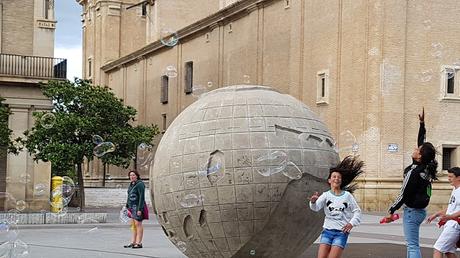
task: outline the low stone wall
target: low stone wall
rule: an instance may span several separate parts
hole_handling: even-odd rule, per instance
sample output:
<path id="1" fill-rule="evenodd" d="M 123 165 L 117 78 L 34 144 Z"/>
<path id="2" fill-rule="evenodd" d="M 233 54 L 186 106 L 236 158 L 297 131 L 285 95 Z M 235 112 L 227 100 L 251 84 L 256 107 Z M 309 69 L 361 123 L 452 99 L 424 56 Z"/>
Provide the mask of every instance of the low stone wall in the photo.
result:
<path id="1" fill-rule="evenodd" d="M 127 188 L 85 188 L 85 196 L 86 202 L 85 200 L 86 207 L 91 208 L 105 207 L 106 208 L 119 208 L 123 207 L 126 203 L 127 197 Z M 150 201 L 150 196 L 148 187 L 145 190 L 145 200 L 149 207 L 153 206 Z"/>
<path id="2" fill-rule="evenodd" d="M 359 188 L 354 194 L 362 210 L 368 212 L 387 212 L 400 192 L 402 184 L 402 178 L 367 178 L 361 179 L 361 178 L 357 180 Z M 444 176 L 440 178 L 440 180 L 434 182 L 433 185 L 432 195 L 429 206 L 427 208 L 428 212 L 431 213 L 446 208 L 452 189 L 452 187 Z"/>
<path id="3" fill-rule="evenodd" d="M 48 213 L 0 213 L 0 221 L 15 221 L 19 224 L 79 224 L 102 223 L 107 223 L 107 213 L 67 213 L 63 215 L 59 215 L 52 213 L 46 212 Z"/>

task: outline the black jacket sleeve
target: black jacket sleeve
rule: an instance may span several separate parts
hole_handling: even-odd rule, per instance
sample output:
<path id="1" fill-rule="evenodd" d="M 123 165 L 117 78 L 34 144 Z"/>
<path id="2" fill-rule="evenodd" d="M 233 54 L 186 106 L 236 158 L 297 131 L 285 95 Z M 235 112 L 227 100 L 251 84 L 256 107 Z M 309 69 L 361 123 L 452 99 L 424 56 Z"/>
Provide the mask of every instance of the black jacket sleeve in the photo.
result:
<path id="1" fill-rule="evenodd" d="M 415 178 L 416 174 L 413 170 L 410 170 L 406 175 L 403 181 L 403 185 L 402 186 L 399 194 L 393 204 L 389 209 L 389 213 L 392 214 L 402 206 L 406 201 L 409 196 L 415 191 L 416 187 L 417 187 Z"/>
<path id="2" fill-rule="evenodd" d="M 416 146 L 420 147 L 425 141 L 426 135 L 426 131 L 424 122 L 421 122 L 420 125 L 418 135 L 417 143 L 418 145 Z"/>

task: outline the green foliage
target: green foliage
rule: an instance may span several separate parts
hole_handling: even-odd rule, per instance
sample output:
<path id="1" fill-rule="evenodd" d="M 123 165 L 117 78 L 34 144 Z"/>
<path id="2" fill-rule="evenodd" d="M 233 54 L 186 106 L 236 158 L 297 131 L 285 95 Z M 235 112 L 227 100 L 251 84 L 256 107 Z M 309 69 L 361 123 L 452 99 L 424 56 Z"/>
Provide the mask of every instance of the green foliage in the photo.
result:
<path id="1" fill-rule="evenodd" d="M 116 151 L 106 154 L 101 158 L 104 163 L 127 167 L 135 157 L 137 144 L 141 142 L 150 143 L 154 136 L 159 133 L 157 126 L 131 126 L 137 112 L 134 108 L 124 105 L 122 99 L 117 98 L 108 87 L 94 86 L 87 80 L 74 79 L 76 81 L 52 81 L 42 85 L 43 94 L 52 100 L 54 117 L 52 127 L 41 119 L 47 112 L 36 112 L 32 115 L 36 118 L 35 124 L 31 130 L 25 132 L 26 139 L 22 141 L 25 147 L 33 154 L 35 160 L 51 161 L 53 173 L 63 175 L 73 170 L 76 164 L 81 164 L 85 159 L 94 160 L 93 151 L 96 145 L 92 140 L 93 135 L 99 135 L 106 141 L 110 141 L 116 145 Z"/>
<path id="2" fill-rule="evenodd" d="M 9 115 L 11 115 L 11 113 L 8 107 L 3 103 L 5 99 L 1 97 L 0 96 L 0 155 L 2 155 L 3 151 L 1 151 L 7 149 L 8 152 L 16 154 L 18 153 L 18 148 L 11 139 L 12 130 L 10 128 L 9 130 L 8 121 Z"/>

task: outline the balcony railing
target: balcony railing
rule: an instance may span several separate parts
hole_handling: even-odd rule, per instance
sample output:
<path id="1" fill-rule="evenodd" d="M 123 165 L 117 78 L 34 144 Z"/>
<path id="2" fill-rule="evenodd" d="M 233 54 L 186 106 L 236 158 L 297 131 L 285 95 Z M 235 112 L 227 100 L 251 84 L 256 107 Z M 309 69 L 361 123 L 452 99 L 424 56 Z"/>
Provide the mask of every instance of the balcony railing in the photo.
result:
<path id="1" fill-rule="evenodd" d="M 43 57 L 35 56 L 28 56 L 9 54 L 0 54 L 0 75 L 12 76 L 31 77 L 35 78 L 56 79 L 65 79 L 67 74 L 67 60 L 62 58 Z"/>

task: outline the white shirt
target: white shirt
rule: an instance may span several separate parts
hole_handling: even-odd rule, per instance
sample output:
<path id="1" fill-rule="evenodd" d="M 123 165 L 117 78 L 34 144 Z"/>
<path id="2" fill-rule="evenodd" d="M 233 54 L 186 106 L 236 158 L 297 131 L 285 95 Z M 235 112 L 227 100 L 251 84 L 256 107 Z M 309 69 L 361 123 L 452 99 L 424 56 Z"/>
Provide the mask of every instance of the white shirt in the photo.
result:
<path id="1" fill-rule="evenodd" d="M 453 189 L 453 190 L 450 197 L 448 207 L 446 213 L 448 215 L 450 215 L 460 210 L 460 187 Z M 458 228 L 460 229 L 460 227 L 457 221 L 453 220 L 450 220 L 446 222 L 445 226 L 448 226 Z"/>
<path id="2" fill-rule="evenodd" d="M 324 207 L 325 217 L 323 228 L 341 230 L 348 222 L 354 227 L 360 224 L 361 220 L 361 210 L 353 196 L 353 195 L 346 191 L 342 191 L 341 195 L 336 195 L 331 191 L 327 191 L 321 194 L 315 203 L 309 202 L 310 209 L 314 211 L 318 211 Z"/>

